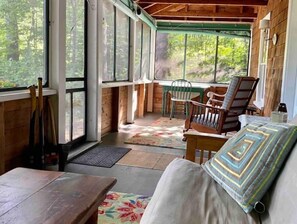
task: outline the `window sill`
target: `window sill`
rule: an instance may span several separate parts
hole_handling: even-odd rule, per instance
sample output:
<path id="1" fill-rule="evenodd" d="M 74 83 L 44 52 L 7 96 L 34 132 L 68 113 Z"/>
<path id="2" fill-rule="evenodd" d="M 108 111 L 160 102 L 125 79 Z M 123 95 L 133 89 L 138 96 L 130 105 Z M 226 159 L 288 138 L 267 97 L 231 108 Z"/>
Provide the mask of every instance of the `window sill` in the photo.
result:
<path id="1" fill-rule="evenodd" d="M 151 80 L 138 80 L 140 81 L 136 81 L 133 83 L 137 85 L 138 84 L 146 84 L 153 83 L 153 81 Z"/>
<path id="2" fill-rule="evenodd" d="M 15 100 L 26 99 L 31 97 L 29 91 L 30 90 L 17 90 L 19 91 L 14 91 L 0 92 L 0 102 L 3 102 Z M 43 89 L 43 95 L 46 96 L 54 95 L 58 92 L 57 91 L 53 89 L 52 89 L 47 88 Z M 38 97 L 38 90 L 36 94 Z"/>
<path id="3" fill-rule="evenodd" d="M 212 83 L 204 83 L 194 82 L 190 82 L 192 83 L 192 87 L 196 87 L 207 88 L 211 86 L 218 87 L 227 87 L 230 85 L 228 84 Z M 162 86 L 171 86 L 172 81 L 156 80 L 154 80 L 154 83 L 157 83 Z"/>
<path id="4" fill-rule="evenodd" d="M 133 85 L 142 84 L 152 83 L 152 81 L 148 80 L 143 80 L 141 81 L 131 82 L 125 81 L 127 82 L 116 82 L 102 83 L 102 88 L 110 88 L 114 87 L 129 86 Z"/>

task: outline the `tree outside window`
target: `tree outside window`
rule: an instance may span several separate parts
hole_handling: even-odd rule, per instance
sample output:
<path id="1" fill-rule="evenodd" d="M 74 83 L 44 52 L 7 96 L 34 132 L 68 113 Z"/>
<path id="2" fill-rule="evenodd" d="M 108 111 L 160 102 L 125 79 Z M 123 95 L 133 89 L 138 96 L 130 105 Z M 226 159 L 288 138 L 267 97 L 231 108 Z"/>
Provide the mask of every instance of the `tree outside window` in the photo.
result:
<path id="1" fill-rule="evenodd" d="M 195 82 L 202 82 L 213 83 L 217 82 L 221 83 L 225 83 L 229 82 L 232 76 L 236 75 L 243 76 L 247 76 L 247 71 L 249 56 L 249 38 L 244 38 L 239 36 L 223 34 L 219 35 L 198 33 L 194 34 L 161 33 L 157 32 L 156 42 L 155 71 L 155 78 L 159 80 L 173 80 L 183 78 Z"/>
<path id="2" fill-rule="evenodd" d="M 12 89 L 24 87 L 37 83 L 37 78 L 42 76 L 45 83 L 47 81 L 46 54 L 46 46 L 47 42 L 46 31 L 46 14 L 45 12 L 46 0 L 36 0 L 32 1 L 24 0 L 13 1 L 9 0 L 1 0 L 0 3 L 0 89 L 12 88 Z"/>

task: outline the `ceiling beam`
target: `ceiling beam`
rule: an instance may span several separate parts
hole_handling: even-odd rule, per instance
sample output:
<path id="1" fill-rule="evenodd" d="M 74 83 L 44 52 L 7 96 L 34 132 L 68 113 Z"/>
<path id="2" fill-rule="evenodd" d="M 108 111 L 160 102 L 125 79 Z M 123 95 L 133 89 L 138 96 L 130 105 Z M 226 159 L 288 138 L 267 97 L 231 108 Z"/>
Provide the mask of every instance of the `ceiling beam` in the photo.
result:
<path id="1" fill-rule="evenodd" d="M 172 18 L 166 17 L 160 17 L 156 20 L 159 22 L 166 22 L 179 23 L 177 22 L 184 23 L 186 22 L 191 23 L 195 22 L 199 23 L 203 22 L 210 23 L 216 23 L 216 24 L 220 23 L 229 24 L 227 23 L 234 24 L 251 24 L 255 21 L 252 19 L 231 19 L 225 20 L 227 19 L 221 20 L 223 19 L 202 18 L 195 18 L 173 17 Z"/>
<path id="2" fill-rule="evenodd" d="M 149 4 L 145 6 L 143 6 L 141 7 L 145 10 L 150 8 L 158 4 L 156 3 L 152 3 L 154 4 Z"/>
<path id="3" fill-rule="evenodd" d="M 158 4 L 155 5 L 151 7 L 146 10 L 147 13 L 153 16 L 155 14 L 160 12 L 164 10 L 170 10 L 177 7 L 176 6 L 176 5 L 159 4 Z"/>
<path id="4" fill-rule="evenodd" d="M 229 24 L 227 23 L 234 24 L 251 24 L 255 21 L 252 19 L 239 19 L 233 18 L 229 19 L 211 18 L 195 18 L 177 17 L 158 17 L 157 20 L 159 22 L 171 22 L 175 23 L 182 22 L 182 23 L 187 22 L 196 23 L 194 22 L 202 23 L 200 22 L 207 23 L 213 23 L 214 20 L 216 23 L 220 23 Z"/>
<path id="5" fill-rule="evenodd" d="M 184 4 L 177 5 L 173 4 L 174 7 L 175 5 L 174 9 L 170 10 L 174 12 L 175 12 L 179 11 L 183 9 L 185 9 L 186 12 L 188 10 L 188 6 L 186 5 L 182 5 Z"/>
<path id="6" fill-rule="evenodd" d="M 196 18 L 233 18 L 237 19 L 241 18 L 246 19 L 256 19 L 257 17 L 257 13 L 245 13 L 225 12 L 219 12 L 215 13 L 206 11 L 196 11 L 180 12 L 182 11 L 176 12 L 170 12 L 166 11 L 166 12 L 163 11 L 155 14 L 154 13 L 154 17 L 177 17 Z"/>
<path id="7" fill-rule="evenodd" d="M 229 5 L 248 6 L 266 6 L 268 2 L 268 0 L 138 0 L 137 3 L 148 3 L 167 4 L 195 4 L 214 5 Z"/>

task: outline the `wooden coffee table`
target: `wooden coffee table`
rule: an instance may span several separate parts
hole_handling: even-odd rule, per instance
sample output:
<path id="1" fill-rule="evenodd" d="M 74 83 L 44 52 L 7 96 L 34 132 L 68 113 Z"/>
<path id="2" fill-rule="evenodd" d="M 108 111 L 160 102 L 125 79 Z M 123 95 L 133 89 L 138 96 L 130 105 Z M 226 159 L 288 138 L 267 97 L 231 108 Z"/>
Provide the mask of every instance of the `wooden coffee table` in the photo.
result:
<path id="1" fill-rule="evenodd" d="M 98 207 L 105 198 L 106 194 L 116 182 L 116 178 L 92 176 L 72 173 L 51 171 L 43 171 L 24 168 L 17 168 L 0 176 L 0 223 L 22 224 L 53 223 L 97 223 L 98 211 Z"/>

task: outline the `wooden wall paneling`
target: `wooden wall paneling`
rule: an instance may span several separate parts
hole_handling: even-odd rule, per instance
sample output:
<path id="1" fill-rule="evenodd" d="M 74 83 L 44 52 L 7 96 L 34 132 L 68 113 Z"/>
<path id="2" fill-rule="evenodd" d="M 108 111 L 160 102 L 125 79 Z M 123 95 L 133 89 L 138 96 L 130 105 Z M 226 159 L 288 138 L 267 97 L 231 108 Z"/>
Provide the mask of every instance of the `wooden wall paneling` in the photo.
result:
<path id="1" fill-rule="evenodd" d="M 272 110 L 274 110 L 279 103 L 281 95 L 282 77 L 283 71 L 286 40 L 287 17 L 288 11 L 288 0 L 284 0 L 282 1 L 269 1 L 267 7 L 262 7 L 259 11 L 257 20 L 253 23 L 252 46 L 251 58 L 250 75 L 256 77 L 257 77 L 258 73 L 258 62 L 259 48 L 260 38 L 259 21 L 267 14 L 271 12 L 270 28 L 270 32 L 269 37 L 270 39 L 276 33 L 279 37 L 276 45 L 274 46 L 271 40 L 269 40 L 268 58 L 266 80 L 265 79 L 266 85 L 265 92 L 264 111 L 263 116 L 270 116 Z"/>
<path id="2" fill-rule="evenodd" d="M 128 87 L 126 86 L 122 87 L 120 87 L 119 94 L 119 124 L 126 124 L 127 122 L 127 113 L 128 97 Z"/>
<path id="3" fill-rule="evenodd" d="M 5 170 L 7 171 L 16 167 L 25 165 L 25 153 L 29 143 L 30 118 L 31 110 L 31 99 L 22 99 L 24 100 L 8 101 L 4 103 L 4 126 L 5 148 Z M 37 129 L 35 132 L 37 138 Z"/>
<path id="4" fill-rule="evenodd" d="M 101 122 L 101 129 L 102 135 L 104 135 L 112 130 L 111 126 L 112 120 L 112 88 L 105 88 L 103 89 L 102 90 L 102 110 L 101 117 L 102 115 Z"/>
<path id="5" fill-rule="evenodd" d="M 153 111 L 154 107 L 153 109 L 154 97 L 154 83 L 151 83 L 147 85 L 147 91 L 148 89 L 147 94 L 147 112 L 153 112 L 154 110 Z"/>
<path id="6" fill-rule="evenodd" d="M 138 101 L 139 93 L 139 85 L 135 85 L 134 88 L 135 94 L 136 96 L 135 101 L 137 102 L 133 102 L 135 108 L 134 108 L 135 110 L 134 115 L 137 119 L 138 115 L 139 107 L 138 108 L 138 103 L 139 99 Z"/>
<path id="7" fill-rule="evenodd" d="M 0 175 L 2 175 L 5 171 L 5 156 L 4 158 L 5 150 L 5 146 L 4 129 L 4 104 L 2 101 L 0 104 Z"/>
<path id="8" fill-rule="evenodd" d="M 144 105 L 144 113 L 148 112 L 148 84 L 145 84 L 145 90 Z"/>
<path id="9" fill-rule="evenodd" d="M 161 112 L 162 110 L 162 88 L 158 83 L 154 83 L 154 100 L 153 104 L 154 112 Z"/>
<path id="10" fill-rule="evenodd" d="M 139 85 L 138 100 L 138 117 L 142 118 L 144 115 L 145 98 L 145 84 L 141 84 Z"/>
<path id="11" fill-rule="evenodd" d="M 270 1 L 268 4 L 268 9 L 272 14 L 271 25 L 270 30 L 271 30 L 269 38 L 271 38 L 275 33 L 283 38 L 279 38 L 276 45 L 273 45 L 271 40 L 269 43 L 268 60 L 267 68 L 268 66 L 267 74 L 266 83 L 267 81 L 265 99 L 264 116 L 270 116 L 272 111 L 276 108 L 280 101 L 281 94 L 284 59 L 285 50 L 280 47 L 277 53 L 277 47 L 285 44 L 286 38 L 285 40 L 287 24 L 288 0 L 278 1 L 273 4 Z"/>
<path id="12" fill-rule="evenodd" d="M 19 127 L 28 126 L 29 123 L 30 125 L 30 120 L 31 106 L 30 108 L 18 109 L 19 110 L 9 111 L 5 109 L 5 128 L 8 129 L 12 129 L 16 127 Z"/>
<path id="13" fill-rule="evenodd" d="M 119 93 L 120 95 L 119 87 L 116 87 L 112 88 L 112 114 L 111 112 L 112 117 L 111 130 L 115 132 L 117 132 L 119 127 L 119 102 L 120 98 Z"/>
<path id="14" fill-rule="evenodd" d="M 134 100 L 135 94 L 135 85 L 129 85 L 131 86 L 127 86 L 127 106 L 126 104 L 127 112 L 127 123 L 134 123 L 135 117 L 135 111 L 134 107 L 135 108 L 134 104 L 135 104 Z"/>
<path id="15" fill-rule="evenodd" d="M 10 101 L 5 102 L 5 110 L 6 112 L 13 111 L 21 110 L 27 108 L 31 108 L 31 100 L 29 99 L 24 99 L 20 100 L 16 100 Z"/>

